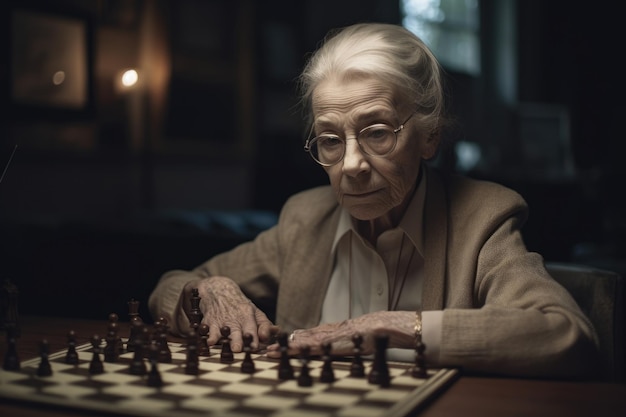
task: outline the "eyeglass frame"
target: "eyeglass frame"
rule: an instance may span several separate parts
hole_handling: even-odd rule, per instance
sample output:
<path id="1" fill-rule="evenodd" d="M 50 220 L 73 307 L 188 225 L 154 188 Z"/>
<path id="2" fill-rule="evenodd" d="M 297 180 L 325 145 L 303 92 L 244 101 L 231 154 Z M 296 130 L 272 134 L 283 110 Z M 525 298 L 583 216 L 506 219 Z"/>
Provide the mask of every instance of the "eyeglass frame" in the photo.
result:
<path id="1" fill-rule="evenodd" d="M 413 111 L 409 116 L 398 128 L 394 128 L 390 125 L 385 123 L 376 123 L 365 127 L 359 131 L 355 138 L 360 150 L 366 155 L 378 157 L 384 157 L 392 153 L 396 149 L 398 138 L 398 133 L 403 130 L 406 124 L 415 114 Z M 320 135 L 306 140 L 304 146 L 304 150 L 309 153 L 312 159 L 321 166 L 328 167 L 335 165 L 342 161 L 345 156 L 347 140 L 337 135 Z M 391 128 L 394 134 L 395 139 L 393 147 L 389 151 L 384 154 L 371 154 L 366 151 L 361 144 L 359 137 L 362 132 L 378 125 L 383 125 Z M 312 155 L 310 143 L 321 137 L 335 137 L 344 143 L 342 156 L 335 163 L 323 163 Z M 312 126 L 311 130 L 313 130 Z"/>

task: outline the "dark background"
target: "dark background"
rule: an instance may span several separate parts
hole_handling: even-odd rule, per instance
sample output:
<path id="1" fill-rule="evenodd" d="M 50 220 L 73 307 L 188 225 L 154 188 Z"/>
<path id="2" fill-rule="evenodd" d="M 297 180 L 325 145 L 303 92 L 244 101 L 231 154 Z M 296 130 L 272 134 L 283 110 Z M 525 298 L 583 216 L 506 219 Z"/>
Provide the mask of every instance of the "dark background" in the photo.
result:
<path id="1" fill-rule="evenodd" d="M 145 0 L 5 1 L 0 8 L 3 24 L 0 76 L 3 109 L 0 130 L 0 166 L 3 170 L 14 148 L 19 145 L 0 187 L 0 277 L 16 284 L 20 292 L 20 312 L 104 319 L 111 311 L 126 316 L 126 301 L 134 297 L 142 302 L 141 313 L 146 316 L 147 297 L 161 274 L 169 269 L 192 268 L 213 254 L 254 236 L 272 223 L 284 200 L 293 192 L 326 182 L 325 175 L 302 150 L 303 126 L 297 103 L 294 81 L 308 56 L 329 29 L 362 21 L 400 22 L 399 2 L 384 0 L 228 0 L 149 1 Z M 626 229 L 623 217 L 624 169 L 624 76 L 621 64 L 622 40 L 620 16 L 612 2 L 481 0 L 481 76 L 471 76 L 447 70 L 451 106 L 461 128 L 454 139 L 480 144 L 485 156 L 481 164 L 465 174 L 506 184 L 523 194 L 532 209 L 524 234 L 529 248 L 542 253 L 547 260 L 580 262 L 625 272 L 623 241 Z M 11 15 L 17 9 L 72 19 L 85 24 L 87 47 L 84 58 L 88 68 L 88 105 L 78 109 L 17 103 L 12 96 L 14 48 Z M 566 149 L 560 149 L 559 138 L 548 137 L 541 144 L 541 161 L 530 159 L 522 150 L 539 136 L 527 135 L 527 107 L 533 109 L 564 109 L 568 116 Z M 139 69 L 143 82 L 138 90 L 121 92 L 114 85 L 120 70 L 131 67 Z M 443 150 L 438 163 L 455 170 L 454 152 Z M 568 155 L 573 169 L 566 170 L 550 163 Z M 500 80 L 509 79 L 509 96 L 504 100 Z M 514 35 L 511 42 L 503 43 L 502 32 Z"/>

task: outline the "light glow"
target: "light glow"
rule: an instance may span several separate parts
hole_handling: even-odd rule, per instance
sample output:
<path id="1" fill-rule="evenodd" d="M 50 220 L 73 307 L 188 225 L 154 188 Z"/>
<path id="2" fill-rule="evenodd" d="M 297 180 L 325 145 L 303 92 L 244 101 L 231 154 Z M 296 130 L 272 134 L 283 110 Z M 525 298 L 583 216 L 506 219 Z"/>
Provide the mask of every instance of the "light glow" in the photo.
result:
<path id="1" fill-rule="evenodd" d="M 138 82 L 139 78 L 137 71 L 133 69 L 129 69 L 131 70 L 126 70 L 122 75 L 121 79 L 122 83 L 123 86 L 128 88 L 133 86 Z"/>

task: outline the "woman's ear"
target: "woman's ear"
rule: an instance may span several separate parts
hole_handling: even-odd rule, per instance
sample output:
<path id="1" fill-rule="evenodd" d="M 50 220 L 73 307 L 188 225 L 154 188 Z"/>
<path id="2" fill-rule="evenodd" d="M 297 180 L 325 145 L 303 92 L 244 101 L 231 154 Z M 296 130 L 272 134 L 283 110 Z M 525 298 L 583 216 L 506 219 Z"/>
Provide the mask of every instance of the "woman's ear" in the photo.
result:
<path id="1" fill-rule="evenodd" d="M 440 143 L 441 139 L 441 132 L 439 128 L 435 128 L 428 136 L 424 144 L 424 148 L 422 156 L 424 160 L 430 159 L 434 157 L 436 153 Z"/>

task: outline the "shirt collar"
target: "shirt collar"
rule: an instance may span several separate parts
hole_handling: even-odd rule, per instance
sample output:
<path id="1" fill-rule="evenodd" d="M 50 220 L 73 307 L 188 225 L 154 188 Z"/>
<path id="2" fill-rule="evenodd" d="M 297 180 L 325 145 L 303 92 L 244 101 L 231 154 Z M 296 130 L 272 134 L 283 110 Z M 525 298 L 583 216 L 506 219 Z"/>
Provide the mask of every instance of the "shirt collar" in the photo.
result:
<path id="1" fill-rule="evenodd" d="M 423 218 L 427 180 L 427 170 L 422 167 L 422 177 L 418 186 L 398 226 L 398 228 L 404 232 L 411 241 L 422 257 L 424 253 L 423 246 Z M 354 226 L 354 222 L 347 210 L 341 208 L 340 217 L 330 253 L 335 253 L 337 246 L 343 237 L 353 233 L 357 235 L 356 229 Z"/>

